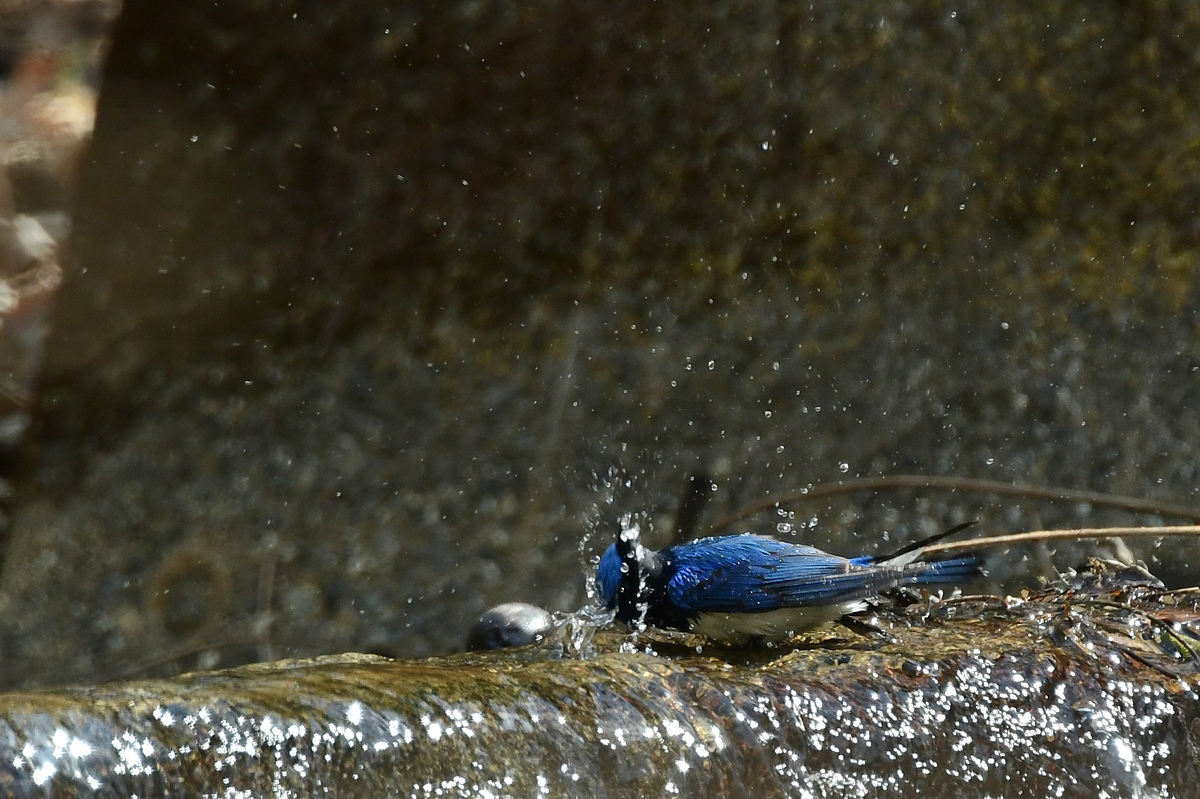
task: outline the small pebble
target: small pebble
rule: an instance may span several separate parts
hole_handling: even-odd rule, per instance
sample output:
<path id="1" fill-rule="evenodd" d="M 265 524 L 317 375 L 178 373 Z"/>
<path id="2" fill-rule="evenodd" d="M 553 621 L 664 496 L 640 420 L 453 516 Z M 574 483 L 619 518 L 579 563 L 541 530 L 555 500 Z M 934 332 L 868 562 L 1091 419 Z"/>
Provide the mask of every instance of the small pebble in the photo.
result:
<path id="1" fill-rule="evenodd" d="M 551 626 L 551 617 L 548 611 L 527 603 L 514 602 L 498 605 L 485 612 L 473 626 L 468 637 L 466 646 L 469 651 L 525 646 L 532 643 Z"/>

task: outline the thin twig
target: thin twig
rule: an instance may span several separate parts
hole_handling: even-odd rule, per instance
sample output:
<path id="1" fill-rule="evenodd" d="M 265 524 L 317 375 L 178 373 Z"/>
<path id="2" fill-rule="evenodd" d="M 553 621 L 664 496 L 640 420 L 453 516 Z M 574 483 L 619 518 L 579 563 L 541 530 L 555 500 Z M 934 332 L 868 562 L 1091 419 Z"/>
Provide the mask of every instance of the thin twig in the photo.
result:
<path id="1" fill-rule="evenodd" d="M 1200 525 L 1184 525 L 1180 526 L 1079 528 L 1056 530 L 1042 530 L 973 539 L 934 545 L 927 548 L 922 553 L 923 559 L 988 547 L 1027 543 L 1037 541 L 1091 538 L 1189 536 L 1200 536 Z"/>
<path id="2" fill-rule="evenodd" d="M 1148 499 L 1109 494 L 1085 490 L 1009 483 L 987 479 L 913 475 L 891 475 L 847 480 L 815 486 L 751 504 L 734 514 L 720 519 L 706 533 L 712 535 L 737 522 L 773 508 L 800 501 L 859 491 L 871 491 L 897 489 L 923 489 L 1017 496 L 1054 501 L 1084 503 L 1136 512 L 1171 516 L 1200 522 L 1200 509 Z"/>

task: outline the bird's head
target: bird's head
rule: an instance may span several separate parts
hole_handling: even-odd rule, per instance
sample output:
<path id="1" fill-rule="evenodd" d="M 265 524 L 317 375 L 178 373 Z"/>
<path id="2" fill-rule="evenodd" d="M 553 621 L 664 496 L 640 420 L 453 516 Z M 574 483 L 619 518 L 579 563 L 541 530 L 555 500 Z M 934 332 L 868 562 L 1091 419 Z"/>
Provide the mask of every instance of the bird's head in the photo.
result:
<path id="1" fill-rule="evenodd" d="M 616 608 L 618 590 L 622 575 L 621 572 L 622 562 L 615 543 L 607 548 L 600 560 L 597 570 L 597 586 L 599 594 L 607 609 L 611 610 Z"/>
<path id="2" fill-rule="evenodd" d="M 624 527 L 618 534 L 616 542 L 608 547 L 601 558 L 597 570 L 597 588 L 606 608 L 610 610 L 618 609 L 618 618 L 625 620 L 638 616 L 636 607 L 642 588 L 642 581 L 650 577 L 657 576 L 662 569 L 663 561 L 659 554 L 641 545 L 638 540 L 638 527 Z"/>

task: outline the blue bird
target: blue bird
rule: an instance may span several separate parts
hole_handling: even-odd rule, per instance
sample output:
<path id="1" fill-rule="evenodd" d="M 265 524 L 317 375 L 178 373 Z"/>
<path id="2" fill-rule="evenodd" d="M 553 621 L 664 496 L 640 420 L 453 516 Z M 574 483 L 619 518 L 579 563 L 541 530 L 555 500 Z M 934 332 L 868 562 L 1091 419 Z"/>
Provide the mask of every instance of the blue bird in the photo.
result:
<path id="1" fill-rule="evenodd" d="M 901 586 L 952 583 L 982 574 L 975 556 L 927 562 L 919 560 L 925 546 L 961 529 L 964 525 L 919 542 L 887 556 L 840 557 L 806 545 L 783 542 L 767 536 L 749 534 L 705 538 L 654 551 L 637 542 L 638 530 L 623 530 L 601 557 L 597 572 L 597 587 L 608 610 L 615 610 L 617 619 L 637 628 L 647 625 L 696 633 L 718 642 L 739 644 L 754 640 L 776 641 L 864 608 L 865 599 Z"/>

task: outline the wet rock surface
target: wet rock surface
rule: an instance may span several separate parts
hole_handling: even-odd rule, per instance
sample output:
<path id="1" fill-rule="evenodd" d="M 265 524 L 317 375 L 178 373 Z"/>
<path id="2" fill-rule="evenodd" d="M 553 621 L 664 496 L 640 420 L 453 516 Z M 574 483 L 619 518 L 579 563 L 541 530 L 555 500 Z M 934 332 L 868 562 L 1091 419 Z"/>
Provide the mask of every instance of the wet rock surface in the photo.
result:
<path id="1" fill-rule="evenodd" d="M 385 8 L 371 3 L 182 4 L 132 0 L 119 21 L 76 207 L 75 238 L 47 349 L 41 397 L 0 574 L 0 684 L 8 688 L 120 675 L 157 661 L 163 671 L 350 650 L 409 656 L 455 651 L 485 607 L 516 599 L 563 611 L 585 602 L 588 559 L 608 543 L 610 520 L 629 511 L 665 534 L 684 476 L 701 466 L 718 482 L 712 515 L 809 482 L 904 471 L 1065 485 L 1197 503 L 1200 424 L 1195 141 L 1197 62 L 1176 44 L 1200 35 L 1188 6 L 1057 3 L 1018 12 L 991 6 L 733 3 L 704 6 L 467 3 Z M 747 523 L 847 555 L 883 549 L 974 517 L 985 531 L 1156 519 L 1010 499 L 905 493 L 845 497 Z M 996 554 L 988 570 L 1012 587 L 1083 561 L 1088 545 Z M 1195 584 L 1194 546 L 1133 547 L 1174 585 Z"/>
<path id="2" fill-rule="evenodd" d="M 577 620 L 535 647 L 412 662 L 352 655 L 270 664 L 167 680 L 0 696 L 0 786 L 8 795 L 199 796 L 246 791 L 257 795 L 422 796 L 640 796 L 681 794 L 760 797 L 888 796 L 903 797 L 1188 796 L 1200 765 L 1191 737 L 1200 714 L 1197 646 L 1200 642 L 1200 595 L 1195 590 L 1166 592 L 1159 583 L 1109 572 L 1083 574 L 1072 582 L 1018 598 L 975 596 L 880 610 L 870 618 L 882 631 L 869 639 L 830 629 L 776 650 L 695 649 L 685 637 L 595 635 Z"/>

